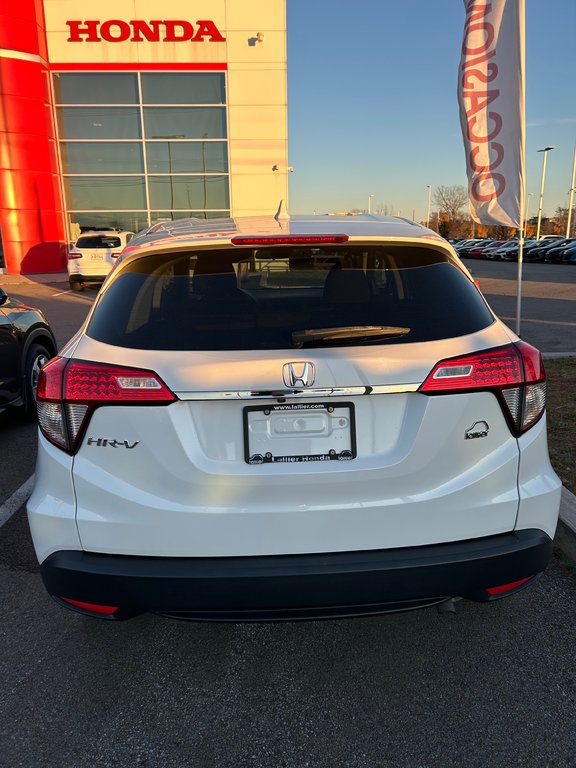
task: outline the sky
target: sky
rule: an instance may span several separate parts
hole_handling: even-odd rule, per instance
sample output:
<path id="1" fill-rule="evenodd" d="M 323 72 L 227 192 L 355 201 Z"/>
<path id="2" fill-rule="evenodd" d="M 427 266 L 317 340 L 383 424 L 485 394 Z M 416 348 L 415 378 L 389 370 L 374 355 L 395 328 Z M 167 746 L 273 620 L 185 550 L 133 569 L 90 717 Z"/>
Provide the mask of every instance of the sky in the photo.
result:
<path id="1" fill-rule="evenodd" d="M 367 208 L 369 194 L 373 212 L 385 205 L 394 214 L 426 220 L 428 187 L 467 185 L 464 149 L 460 127 L 456 89 L 465 13 L 463 0 L 287 0 L 289 164 L 295 168 L 289 179 L 289 205 L 291 213 L 332 212 Z M 543 155 L 536 150 L 552 145 L 558 148 L 548 153 L 543 213 L 552 216 L 558 206 L 568 206 L 576 135 L 576 45 L 576 0 L 526 0 L 526 167 L 530 217 L 537 214 Z"/>

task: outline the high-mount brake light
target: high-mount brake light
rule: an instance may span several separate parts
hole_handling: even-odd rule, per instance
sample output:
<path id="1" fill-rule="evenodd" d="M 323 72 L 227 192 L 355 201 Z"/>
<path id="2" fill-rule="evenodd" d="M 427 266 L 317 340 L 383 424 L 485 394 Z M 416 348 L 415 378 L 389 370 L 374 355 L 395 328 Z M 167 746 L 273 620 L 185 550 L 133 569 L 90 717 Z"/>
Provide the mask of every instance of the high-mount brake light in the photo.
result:
<path id="1" fill-rule="evenodd" d="M 467 391 L 491 391 L 498 397 L 504 413 L 516 435 L 520 435 L 536 423 L 544 413 L 546 389 L 545 374 L 540 352 L 525 342 L 518 342 L 506 346 L 443 360 L 436 364 L 420 388 L 425 394 L 454 394 Z"/>
<path id="2" fill-rule="evenodd" d="M 316 244 L 335 244 L 348 242 L 350 236 L 343 234 L 338 234 L 334 235 L 286 236 L 236 236 L 231 239 L 231 244 L 244 246 L 287 245 Z"/>
<path id="3" fill-rule="evenodd" d="M 72 453 L 93 410 L 100 405 L 127 405 L 170 404 L 177 398 L 153 371 L 56 357 L 41 370 L 37 392 L 37 403 L 39 427 L 46 438 L 56 446 Z"/>

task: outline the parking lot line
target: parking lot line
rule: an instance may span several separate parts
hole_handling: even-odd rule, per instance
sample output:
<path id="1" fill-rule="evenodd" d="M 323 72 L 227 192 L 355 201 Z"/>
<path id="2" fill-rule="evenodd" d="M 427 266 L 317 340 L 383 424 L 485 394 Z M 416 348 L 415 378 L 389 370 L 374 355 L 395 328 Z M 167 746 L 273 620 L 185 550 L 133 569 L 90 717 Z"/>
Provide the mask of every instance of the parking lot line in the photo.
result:
<path id="1" fill-rule="evenodd" d="M 27 500 L 31 493 L 34 482 L 34 475 L 32 475 L 0 506 L 0 529 L 10 518 L 25 502 Z"/>
<path id="2" fill-rule="evenodd" d="M 59 297 L 65 295 L 70 295 L 71 298 L 78 299 L 92 303 L 94 296 L 87 296 L 79 295 L 78 293 L 71 290 L 65 290 L 67 291 L 62 291 L 51 295 L 51 298 Z"/>

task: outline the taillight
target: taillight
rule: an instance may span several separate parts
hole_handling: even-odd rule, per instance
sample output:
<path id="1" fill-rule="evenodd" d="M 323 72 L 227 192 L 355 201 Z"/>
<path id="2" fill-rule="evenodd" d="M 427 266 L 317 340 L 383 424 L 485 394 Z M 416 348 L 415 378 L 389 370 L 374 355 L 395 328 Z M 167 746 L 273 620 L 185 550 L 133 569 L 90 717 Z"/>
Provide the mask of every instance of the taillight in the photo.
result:
<path id="1" fill-rule="evenodd" d="M 68 253 L 68 260 L 70 260 L 82 258 L 82 253 L 79 251 L 73 250 L 69 250 Z"/>
<path id="2" fill-rule="evenodd" d="M 177 399 L 160 378 L 152 371 L 57 357 L 43 367 L 40 374 L 37 392 L 38 419 L 40 428 L 45 437 L 58 447 L 69 452 L 73 451 L 93 410 L 100 405 L 154 404 L 158 405 L 172 403 Z"/>
<path id="3" fill-rule="evenodd" d="M 467 391 L 493 391 L 499 399 L 503 410 L 515 434 L 520 435 L 536 423 L 544 412 L 546 395 L 545 371 L 539 351 L 525 342 L 519 342 L 505 346 L 443 360 L 436 364 L 419 390 L 431 395 L 438 394 L 457 393 Z"/>

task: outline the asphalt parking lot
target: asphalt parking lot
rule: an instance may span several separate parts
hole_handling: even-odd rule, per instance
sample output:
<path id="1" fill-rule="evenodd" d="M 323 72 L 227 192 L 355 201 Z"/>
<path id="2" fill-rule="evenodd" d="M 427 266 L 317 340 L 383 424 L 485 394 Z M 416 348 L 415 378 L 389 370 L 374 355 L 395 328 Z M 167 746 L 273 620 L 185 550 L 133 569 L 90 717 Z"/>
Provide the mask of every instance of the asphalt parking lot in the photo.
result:
<path id="1" fill-rule="evenodd" d="M 14 513 L 0 530 L 0 766 L 71 768 L 86 766 L 172 768 L 190 766 L 226 768 L 381 767 L 431 768 L 523 766 L 534 768 L 573 766 L 576 762 L 576 664 L 576 577 L 571 566 L 556 559 L 536 584 L 513 598 L 489 605 L 459 602 L 454 613 L 441 613 L 436 609 L 367 619 L 277 624 L 191 624 L 144 616 L 123 624 L 94 621 L 63 610 L 49 600 L 42 586 L 25 519 L 26 484 L 34 470 L 36 432 L 34 425 L 22 425 L 9 413 L 0 414 L 0 508 L 14 507 Z M 576 270 L 569 266 L 526 265 L 522 336 L 550 354 L 576 352 Z M 70 293 L 60 280 L 4 281 L 0 282 L 10 294 L 45 310 L 61 345 L 74 333 L 89 309 L 96 292 Z M 504 318 L 515 317 L 515 265 L 467 261 L 494 309 Z"/>

